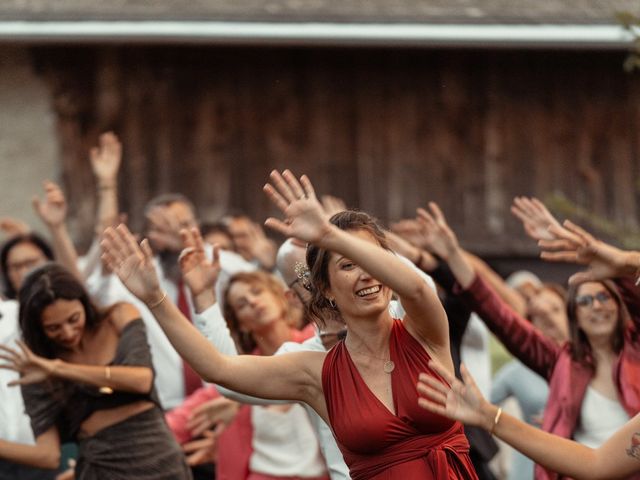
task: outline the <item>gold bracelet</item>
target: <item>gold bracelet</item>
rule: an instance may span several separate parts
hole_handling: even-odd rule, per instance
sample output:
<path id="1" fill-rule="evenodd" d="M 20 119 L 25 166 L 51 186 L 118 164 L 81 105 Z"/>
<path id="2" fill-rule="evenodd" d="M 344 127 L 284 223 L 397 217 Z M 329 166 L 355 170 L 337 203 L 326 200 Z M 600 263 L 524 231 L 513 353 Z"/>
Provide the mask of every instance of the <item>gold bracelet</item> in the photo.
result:
<path id="1" fill-rule="evenodd" d="M 113 389 L 107 385 L 99 388 L 99 392 L 103 394 L 111 394 L 113 393 Z M 111 379 L 111 373 L 110 366 L 106 365 L 108 366 L 105 366 L 105 379 L 106 379 L 108 383 Z"/>
<path id="2" fill-rule="evenodd" d="M 493 435 L 499 421 L 501 417 L 502 412 L 502 408 L 500 407 L 499 407 L 495 416 L 494 420 L 493 425 L 489 433 L 491 434 L 489 435 Z"/>
<path id="3" fill-rule="evenodd" d="M 164 292 L 160 300 L 155 303 L 151 305 L 149 305 L 147 304 L 148 309 L 150 309 L 151 310 L 156 308 L 163 303 L 167 296 L 167 294 L 168 293 Z"/>

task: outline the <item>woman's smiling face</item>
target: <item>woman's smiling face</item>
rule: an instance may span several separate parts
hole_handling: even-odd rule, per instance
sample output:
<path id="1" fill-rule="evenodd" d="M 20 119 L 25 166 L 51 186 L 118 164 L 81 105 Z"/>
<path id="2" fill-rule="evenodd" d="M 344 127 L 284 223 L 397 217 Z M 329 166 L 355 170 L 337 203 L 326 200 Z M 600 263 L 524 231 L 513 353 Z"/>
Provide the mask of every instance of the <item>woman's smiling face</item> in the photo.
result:
<path id="1" fill-rule="evenodd" d="M 338 309 L 344 318 L 376 315 L 387 309 L 392 293 L 390 289 L 374 278 L 351 260 L 341 255 L 331 254 L 328 267 L 330 287 L 325 293 L 326 297 L 335 301 Z M 366 230 L 353 230 L 348 232 L 374 245 L 380 245 L 375 237 Z"/>
<path id="2" fill-rule="evenodd" d="M 597 339 L 610 339 L 614 333 L 618 322 L 619 312 L 619 308 L 614 298 L 604 285 L 598 282 L 588 282 L 583 284 L 578 288 L 576 298 L 576 316 L 578 325 L 585 334 L 591 343 Z"/>
<path id="3" fill-rule="evenodd" d="M 82 304 L 79 300 L 74 300 L 58 299 L 49 305 L 42 311 L 41 318 L 41 322 L 43 330 L 46 336 L 57 345 L 67 350 L 72 350 L 79 346 L 85 331 L 86 317 L 84 308 Z"/>

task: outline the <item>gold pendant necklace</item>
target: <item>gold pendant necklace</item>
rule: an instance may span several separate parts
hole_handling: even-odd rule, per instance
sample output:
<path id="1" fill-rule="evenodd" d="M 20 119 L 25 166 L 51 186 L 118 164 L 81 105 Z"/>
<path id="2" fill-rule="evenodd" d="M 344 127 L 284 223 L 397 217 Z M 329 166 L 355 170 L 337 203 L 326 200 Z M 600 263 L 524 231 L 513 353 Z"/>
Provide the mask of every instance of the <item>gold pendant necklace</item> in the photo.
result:
<path id="1" fill-rule="evenodd" d="M 393 361 L 389 359 L 384 362 L 383 369 L 385 373 L 390 374 L 392 373 L 395 368 L 395 365 Z"/>
<path id="2" fill-rule="evenodd" d="M 394 371 L 395 367 L 395 364 L 390 358 L 388 359 L 378 357 L 362 352 L 355 351 L 354 353 L 378 360 L 383 361 L 383 371 L 388 374 L 390 374 Z"/>

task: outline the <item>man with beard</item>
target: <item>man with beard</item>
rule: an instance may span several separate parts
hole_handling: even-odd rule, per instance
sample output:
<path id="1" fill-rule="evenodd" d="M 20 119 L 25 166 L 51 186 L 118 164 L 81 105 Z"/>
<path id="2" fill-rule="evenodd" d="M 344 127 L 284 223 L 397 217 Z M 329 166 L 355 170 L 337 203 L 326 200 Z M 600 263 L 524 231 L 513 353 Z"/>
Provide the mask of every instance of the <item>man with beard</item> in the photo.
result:
<path id="1" fill-rule="evenodd" d="M 202 386 L 202 381 L 194 371 L 186 364 L 175 350 L 145 304 L 129 293 L 116 276 L 97 268 L 87 280 L 88 287 L 93 296 L 100 305 L 106 305 L 121 301 L 131 302 L 139 310 L 146 327 L 155 374 L 155 385 L 163 410 L 168 411 L 180 406 L 188 395 Z M 182 246 L 179 230 L 192 228 L 198 225 L 194 205 L 182 194 L 164 194 L 150 200 L 144 210 L 146 221 L 144 236 L 148 239 L 155 254 L 155 261 L 162 287 L 166 294 L 181 310 L 188 319 L 196 319 L 192 302 L 183 283 L 178 261 Z M 245 261 L 236 253 L 220 250 L 221 271 L 216 284 L 216 293 L 220 292 L 230 277 L 237 272 L 255 270 L 254 266 Z M 209 480 L 213 477 L 212 465 L 204 465 L 193 470 L 195 480 L 201 478 Z M 219 315 L 222 319 L 222 314 L 217 308 L 213 315 Z M 207 245 L 207 252 L 210 256 L 212 252 L 211 246 Z"/>

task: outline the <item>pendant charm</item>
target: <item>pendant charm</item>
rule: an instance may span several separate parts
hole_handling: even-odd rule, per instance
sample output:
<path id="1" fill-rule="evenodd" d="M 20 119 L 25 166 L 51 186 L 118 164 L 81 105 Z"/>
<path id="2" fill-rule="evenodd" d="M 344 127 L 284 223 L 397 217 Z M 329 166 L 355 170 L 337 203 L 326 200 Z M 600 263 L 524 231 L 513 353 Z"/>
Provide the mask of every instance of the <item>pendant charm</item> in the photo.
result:
<path id="1" fill-rule="evenodd" d="M 388 374 L 392 373 L 395 368 L 395 365 L 393 361 L 391 360 L 386 360 L 383 367 L 384 372 Z"/>

